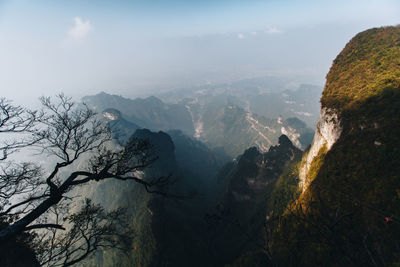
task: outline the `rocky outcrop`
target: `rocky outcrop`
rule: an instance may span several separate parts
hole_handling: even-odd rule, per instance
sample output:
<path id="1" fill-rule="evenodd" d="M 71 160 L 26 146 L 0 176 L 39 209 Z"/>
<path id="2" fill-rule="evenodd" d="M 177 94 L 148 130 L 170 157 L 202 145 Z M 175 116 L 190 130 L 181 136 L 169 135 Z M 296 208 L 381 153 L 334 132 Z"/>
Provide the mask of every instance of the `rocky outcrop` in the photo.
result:
<path id="1" fill-rule="evenodd" d="M 358 34 L 350 41 L 334 61 L 328 74 L 321 100 L 321 114 L 311 148 L 304 156 L 299 169 L 300 193 L 286 209 L 279 220 L 278 233 L 274 243 L 275 260 L 281 266 L 315 266 L 391 266 L 400 263 L 398 251 L 400 224 L 394 223 L 399 213 L 400 200 L 399 196 L 400 180 L 400 67 L 399 55 L 400 49 L 400 26 L 371 29 Z"/>
<path id="2" fill-rule="evenodd" d="M 311 146 L 309 150 L 305 155 L 302 162 L 299 173 L 299 185 L 303 191 L 306 187 L 307 181 L 307 177 L 311 164 L 313 160 L 319 153 L 325 145 L 328 151 L 332 146 L 338 139 L 342 131 L 341 123 L 335 111 L 326 108 L 322 108 L 320 118 L 317 125 L 313 141 Z"/>

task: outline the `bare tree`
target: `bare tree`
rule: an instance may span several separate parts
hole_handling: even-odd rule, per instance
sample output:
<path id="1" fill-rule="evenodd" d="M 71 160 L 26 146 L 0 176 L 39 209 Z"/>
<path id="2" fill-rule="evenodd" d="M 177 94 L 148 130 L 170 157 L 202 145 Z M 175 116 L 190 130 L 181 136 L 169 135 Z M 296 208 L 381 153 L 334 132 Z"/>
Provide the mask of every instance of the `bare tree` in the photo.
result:
<path id="1" fill-rule="evenodd" d="M 79 262 L 100 248 L 105 249 L 109 248 L 116 249 L 126 252 L 130 249 L 134 235 L 133 229 L 126 217 L 124 208 L 119 208 L 113 211 L 107 212 L 99 205 L 95 205 L 87 198 L 79 211 L 71 214 L 65 213 L 65 207 L 55 207 L 51 209 L 55 216 L 57 222 L 65 221 L 69 226 L 69 231 L 61 231 L 57 228 L 53 228 L 46 232 L 39 234 L 37 245 L 35 249 L 40 264 L 44 266 L 70 266 Z"/>
<path id="2" fill-rule="evenodd" d="M 0 244 L 4 244 L 26 231 L 36 231 L 44 244 L 51 247 L 50 254 L 41 253 L 41 261 L 45 264 L 67 266 L 81 260 L 99 247 L 118 247 L 117 243 L 124 242 L 116 227 L 123 222 L 123 210 L 118 210 L 108 213 L 88 200 L 81 210 L 74 215 L 66 216 L 67 206 L 74 201 L 69 193 L 75 188 L 93 181 L 100 181 L 108 179 L 131 180 L 144 186 L 148 192 L 169 195 L 162 188 L 168 184 L 169 176 L 145 179 L 138 177 L 137 173 L 149 167 L 156 159 L 151 153 L 149 141 L 132 138 L 125 144 L 117 144 L 112 140 L 110 128 L 85 105 L 78 106 L 69 98 L 61 94 L 55 102 L 50 98 L 41 98 L 42 110 L 34 112 L 13 105 L 4 99 L 0 99 L 0 133 L 21 134 L 13 141 L 5 141 L 0 147 L 1 158 L 0 163 L 0 221 L 6 222 L 6 226 L 0 229 Z M 38 163 L 28 162 L 19 163 L 8 158 L 10 154 L 23 148 L 33 149 L 56 163 L 50 171 L 45 171 Z M 64 235 L 60 235 L 60 230 L 64 231 L 67 227 L 69 229 Z M 126 227 L 124 235 L 130 233 Z M 61 213 L 63 220 L 59 220 Z"/>
<path id="3" fill-rule="evenodd" d="M 12 105 L 12 103 L 3 98 L 0 98 L 0 134 L 15 133 L 23 133 L 27 131 L 33 127 L 37 122 L 40 116 L 37 111 L 32 111 L 23 108 L 19 106 Z M 0 146 L 0 151 L 1 153 L 0 160 L 5 160 L 10 154 L 14 152 L 19 148 L 21 148 L 31 144 L 25 139 L 21 138 L 17 140 L 15 138 L 11 141 L 7 141 L 3 142 Z"/>

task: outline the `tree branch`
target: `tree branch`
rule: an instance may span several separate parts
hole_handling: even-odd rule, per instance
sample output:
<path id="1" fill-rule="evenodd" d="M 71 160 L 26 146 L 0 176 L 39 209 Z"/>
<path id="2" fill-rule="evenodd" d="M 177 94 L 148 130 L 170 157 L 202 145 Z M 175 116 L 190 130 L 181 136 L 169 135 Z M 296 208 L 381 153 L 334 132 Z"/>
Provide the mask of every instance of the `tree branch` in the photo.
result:
<path id="1" fill-rule="evenodd" d="M 62 225 L 56 224 L 34 224 L 36 225 L 31 225 L 24 228 L 24 231 L 29 231 L 34 229 L 49 228 L 53 228 L 62 230 L 66 230 Z"/>

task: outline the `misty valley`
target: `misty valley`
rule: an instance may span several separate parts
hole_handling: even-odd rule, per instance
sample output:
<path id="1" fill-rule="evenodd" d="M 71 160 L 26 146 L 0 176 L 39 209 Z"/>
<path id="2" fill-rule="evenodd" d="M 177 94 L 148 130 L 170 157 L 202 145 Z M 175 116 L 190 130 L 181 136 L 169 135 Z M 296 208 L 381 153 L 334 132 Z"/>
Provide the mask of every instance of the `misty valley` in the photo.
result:
<path id="1" fill-rule="evenodd" d="M 29 266 L 246 267 L 277 266 L 400 266 L 400 26 L 382 26 L 398 21 L 400 6 L 392 1 L 349 4 L 344 13 L 344 4 L 312 3 L 306 0 L 302 6 L 293 2 L 227 1 L 192 3 L 177 0 L 98 3 L 92 1 L 45 4 L 40 0 L 37 4 L 0 2 L 0 51 L 4 58 L 0 65 L 0 189 L 0 267 Z M 73 25 L 62 35 L 55 29 L 78 11 L 86 12 L 91 20 L 78 16 L 72 18 Z M 254 30 L 262 24 L 265 30 Z M 54 86 L 62 88 L 55 94 Z"/>

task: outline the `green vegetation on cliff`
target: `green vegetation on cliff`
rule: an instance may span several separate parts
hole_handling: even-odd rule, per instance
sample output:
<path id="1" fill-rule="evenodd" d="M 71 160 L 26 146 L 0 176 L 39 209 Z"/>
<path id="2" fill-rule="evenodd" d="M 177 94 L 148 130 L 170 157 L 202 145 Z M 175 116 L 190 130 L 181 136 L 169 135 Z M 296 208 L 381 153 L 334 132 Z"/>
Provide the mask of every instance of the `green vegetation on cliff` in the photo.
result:
<path id="1" fill-rule="evenodd" d="M 275 237 L 273 250 L 276 262 L 280 265 L 323 266 L 392 266 L 400 263 L 400 88 L 400 27 L 385 27 L 366 31 L 353 38 L 336 59 L 327 77 L 327 83 L 321 100 L 323 107 L 332 108 L 338 113 L 343 130 L 340 137 L 324 157 L 318 157 L 313 163 L 315 168 L 311 168 L 309 175 L 314 178 L 296 203 L 289 208 L 281 219 Z"/>
<path id="2" fill-rule="evenodd" d="M 227 181 L 227 191 L 223 196 L 217 208 L 217 216 L 219 223 L 209 230 L 213 238 L 213 245 L 218 252 L 218 256 L 215 260 L 216 266 L 221 266 L 228 263 L 233 263 L 236 267 L 250 262 L 255 266 L 263 266 L 270 260 L 264 253 L 268 248 L 269 237 L 265 230 L 266 225 L 265 220 L 265 210 L 273 210 L 279 213 L 285 210 L 287 203 L 298 195 L 298 174 L 295 167 L 300 161 L 302 152 L 294 146 L 285 135 L 280 135 L 279 140 L 279 145 L 271 147 L 268 152 L 262 153 L 255 147 L 247 149 L 234 164 L 227 165 L 218 175 L 221 182 Z M 267 224 L 270 229 L 275 226 L 277 221 L 273 220 Z M 254 265 L 253 260 L 262 265 Z M 272 211 L 270 218 L 275 217 Z M 259 254 L 259 250 L 264 251 Z"/>
<path id="3" fill-rule="evenodd" d="M 400 26 L 391 27 L 375 28 L 357 34 L 346 46 L 334 61 L 332 66 L 327 76 L 327 81 L 322 95 L 321 102 L 323 107 L 332 108 L 339 110 L 343 108 L 349 108 L 352 104 L 363 102 L 373 96 L 377 96 L 383 93 L 388 88 L 399 88 L 400 84 Z"/>

